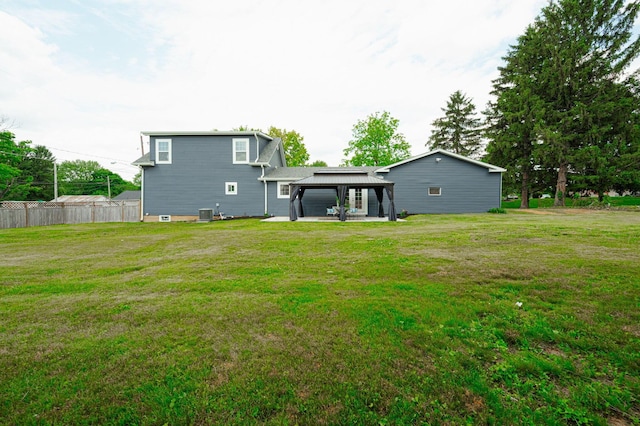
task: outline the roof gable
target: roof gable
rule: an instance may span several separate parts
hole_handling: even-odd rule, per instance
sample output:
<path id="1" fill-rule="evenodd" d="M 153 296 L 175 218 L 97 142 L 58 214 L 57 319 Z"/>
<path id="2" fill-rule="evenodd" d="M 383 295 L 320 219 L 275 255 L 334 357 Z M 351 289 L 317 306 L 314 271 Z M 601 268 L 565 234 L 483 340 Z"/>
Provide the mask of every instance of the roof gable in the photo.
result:
<path id="1" fill-rule="evenodd" d="M 259 157 L 254 164 L 259 165 L 266 164 L 270 164 L 275 154 L 279 152 L 281 163 L 286 166 L 286 160 L 284 156 L 284 151 L 282 141 L 280 138 L 275 138 L 268 143 L 260 153 Z"/>
<path id="2" fill-rule="evenodd" d="M 477 166 L 486 168 L 491 173 L 499 173 L 506 172 L 506 169 L 477 160 L 472 159 L 458 154 L 441 149 L 437 149 L 432 151 L 412 157 L 390 165 L 379 168 L 375 171 L 381 173 L 387 173 L 393 168 L 398 167 L 411 162 L 427 157 L 435 155 L 445 155 Z"/>

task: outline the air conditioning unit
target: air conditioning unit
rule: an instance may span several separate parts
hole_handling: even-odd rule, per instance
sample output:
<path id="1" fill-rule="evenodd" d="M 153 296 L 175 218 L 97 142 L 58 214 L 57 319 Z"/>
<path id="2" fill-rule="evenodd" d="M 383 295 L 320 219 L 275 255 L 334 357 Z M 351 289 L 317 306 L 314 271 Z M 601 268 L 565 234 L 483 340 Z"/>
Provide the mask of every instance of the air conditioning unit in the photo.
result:
<path id="1" fill-rule="evenodd" d="M 159 222 L 171 222 L 171 215 L 159 215 Z"/>
<path id="2" fill-rule="evenodd" d="M 199 209 L 199 217 L 198 221 L 201 222 L 209 222 L 213 221 L 213 209 L 209 208 L 202 208 L 204 209 Z"/>

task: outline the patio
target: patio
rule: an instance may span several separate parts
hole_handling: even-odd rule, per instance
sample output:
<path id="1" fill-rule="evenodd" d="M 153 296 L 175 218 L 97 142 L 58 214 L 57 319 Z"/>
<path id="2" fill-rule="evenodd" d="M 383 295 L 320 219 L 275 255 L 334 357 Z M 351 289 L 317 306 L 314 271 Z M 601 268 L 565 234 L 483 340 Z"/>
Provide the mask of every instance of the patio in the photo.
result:
<path id="1" fill-rule="evenodd" d="M 311 216 L 307 217 L 298 217 L 297 222 L 324 222 L 345 223 L 342 221 L 340 221 L 338 217 L 328 216 Z M 388 217 L 362 216 L 356 217 L 348 217 L 346 222 L 389 222 Z M 260 220 L 266 222 L 290 222 L 290 218 L 287 216 L 275 216 Z M 404 220 L 398 218 L 397 221 L 400 222 L 404 222 Z"/>

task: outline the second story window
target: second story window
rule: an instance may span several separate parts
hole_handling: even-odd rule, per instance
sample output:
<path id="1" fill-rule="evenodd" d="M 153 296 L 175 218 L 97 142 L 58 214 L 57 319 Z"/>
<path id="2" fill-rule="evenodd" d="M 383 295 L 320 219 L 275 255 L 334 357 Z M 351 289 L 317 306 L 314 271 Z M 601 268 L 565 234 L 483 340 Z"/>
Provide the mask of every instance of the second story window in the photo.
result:
<path id="1" fill-rule="evenodd" d="M 159 164 L 171 164 L 172 159 L 171 152 L 171 139 L 156 139 L 156 156 L 155 161 Z"/>
<path id="2" fill-rule="evenodd" d="M 249 139 L 232 139 L 233 147 L 233 163 L 238 164 L 249 163 Z"/>

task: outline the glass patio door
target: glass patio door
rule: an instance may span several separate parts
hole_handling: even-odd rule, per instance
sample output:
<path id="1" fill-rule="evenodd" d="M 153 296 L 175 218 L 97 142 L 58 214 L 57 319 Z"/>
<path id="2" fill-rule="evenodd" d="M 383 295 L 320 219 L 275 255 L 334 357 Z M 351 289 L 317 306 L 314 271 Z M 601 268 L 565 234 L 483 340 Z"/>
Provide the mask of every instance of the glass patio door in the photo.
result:
<path id="1" fill-rule="evenodd" d="M 349 208 L 351 209 L 356 208 L 358 213 L 366 215 L 368 214 L 368 188 L 351 188 L 349 191 Z"/>

